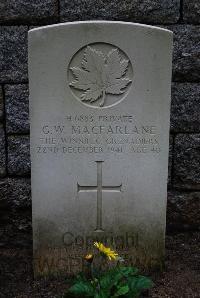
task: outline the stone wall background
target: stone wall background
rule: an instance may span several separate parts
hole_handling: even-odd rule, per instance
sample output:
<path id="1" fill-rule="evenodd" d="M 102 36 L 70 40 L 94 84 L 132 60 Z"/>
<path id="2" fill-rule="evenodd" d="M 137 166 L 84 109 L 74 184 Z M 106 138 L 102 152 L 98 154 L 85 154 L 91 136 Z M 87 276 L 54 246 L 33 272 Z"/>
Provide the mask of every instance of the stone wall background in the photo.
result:
<path id="1" fill-rule="evenodd" d="M 168 28 L 174 32 L 173 80 L 172 93 L 169 169 L 167 227 L 168 232 L 182 232 L 186 230 L 196 230 L 200 228 L 200 83 L 200 0 L 98 0 L 8 0 L 0 0 L 0 247 L 28 247 L 32 245 L 31 216 L 30 171 L 29 142 L 28 79 L 27 66 L 27 33 L 30 28 L 48 24 L 71 21 L 99 19 L 129 21 L 155 25 Z"/>

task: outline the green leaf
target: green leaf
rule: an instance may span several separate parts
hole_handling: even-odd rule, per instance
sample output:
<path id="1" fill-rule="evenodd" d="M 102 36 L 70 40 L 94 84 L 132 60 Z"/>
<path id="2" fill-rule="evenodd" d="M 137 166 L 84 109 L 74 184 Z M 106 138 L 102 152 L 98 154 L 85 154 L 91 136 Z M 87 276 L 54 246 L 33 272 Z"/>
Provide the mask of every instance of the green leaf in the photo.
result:
<path id="1" fill-rule="evenodd" d="M 136 286 L 138 290 L 148 289 L 152 287 L 153 286 L 153 282 L 148 278 L 144 276 L 138 276 L 138 280 Z"/>
<path id="2" fill-rule="evenodd" d="M 94 295 L 94 289 L 90 283 L 90 282 L 79 281 L 79 282 L 74 284 L 69 290 L 70 293 L 72 293 L 76 295 L 85 295 L 89 297 L 93 297 Z"/>
<path id="3" fill-rule="evenodd" d="M 95 294 L 94 297 L 95 298 L 110 298 L 110 294 L 106 294 L 105 292 L 101 291 L 100 292 Z"/>
<path id="4" fill-rule="evenodd" d="M 129 292 L 129 286 L 127 285 L 123 285 L 125 286 L 120 287 L 115 294 L 114 297 L 118 297 L 126 294 Z"/>
<path id="5" fill-rule="evenodd" d="M 129 287 L 129 292 L 127 296 L 126 297 L 130 298 L 137 297 L 139 293 L 140 293 L 136 287 L 137 282 L 137 280 L 138 282 L 137 277 L 130 277 L 129 279 L 128 277 L 127 283 Z"/>
<path id="6" fill-rule="evenodd" d="M 138 269 L 134 267 L 127 267 L 123 266 L 125 267 L 119 267 L 120 272 L 124 275 L 122 276 L 128 277 L 126 276 L 132 275 L 136 275 L 138 273 Z"/>
<path id="7" fill-rule="evenodd" d="M 147 289 L 151 288 L 153 284 L 151 280 L 149 278 L 142 276 L 132 276 L 128 277 L 127 282 L 130 290 L 127 296 L 125 297 L 129 298 L 138 297 L 141 292 L 145 289 Z"/>
<path id="8" fill-rule="evenodd" d="M 99 281 L 100 282 L 100 286 L 104 289 L 108 289 L 111 288 L 113 283 L 112 282 L 112 276 L 108 274 L 103 276 L 102 276 Z"/>
<path id="9" fill-rule="evenodd" d="M 107 290 L 112 288 L 113 286 L 114 285 L 118 283 L 119 281 L 123 276 L 121 272 L 120 272 L 118 268 L 114 268 L 110 270 L 101 276 L 100 280 L 99 278 L 100 285 L 103 289 L 107 289 Z"/>

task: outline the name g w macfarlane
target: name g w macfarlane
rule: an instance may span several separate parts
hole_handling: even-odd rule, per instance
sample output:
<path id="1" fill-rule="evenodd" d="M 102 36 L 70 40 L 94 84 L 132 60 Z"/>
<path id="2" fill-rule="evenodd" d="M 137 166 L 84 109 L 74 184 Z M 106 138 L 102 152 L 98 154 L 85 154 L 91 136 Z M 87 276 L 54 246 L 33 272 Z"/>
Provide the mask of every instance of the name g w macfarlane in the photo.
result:
<path id="1" fill-rule="evenodd" d="M 127 126 L 129 125 L 122 126 L 117 126 L 119 125 L 113 126 L 110 125 L 106 126 L 99 125 L 95 126 L 80 126 L 72 125 L 71 129 L 71 133 L 74 134 L 123 134 L 127 135 L 136 134 L 144 134 L 155 135 L 156 133 L 156 127 L 154 126 Z"/>

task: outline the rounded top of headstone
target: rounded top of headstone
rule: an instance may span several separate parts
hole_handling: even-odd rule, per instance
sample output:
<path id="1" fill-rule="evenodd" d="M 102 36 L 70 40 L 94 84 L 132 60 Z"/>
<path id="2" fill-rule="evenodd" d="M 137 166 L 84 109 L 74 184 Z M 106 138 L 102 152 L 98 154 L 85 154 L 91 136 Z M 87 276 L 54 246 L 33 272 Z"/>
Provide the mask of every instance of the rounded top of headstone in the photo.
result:
<path id="1" fill-rule="evenodd" d="M 43 26 L 29 30 L 29 34 L 30 33 L 40 30 L 47 30 L 68 26 L 66 27 L 74 26 L 93 25 L 104 25 L 102 26 L 111 25 L 115 26 L 118 25 L 122 26 L 139 27 L 148 30 L 155 30 L 172 35 L 173 35 L 173 32 L 169 30 L 168 29 L 150 25 L 143 24 L 130 22 L 116 21 L 98 20 L 91 20 L 87 21 L 82 21 L 68 22 Z"/>

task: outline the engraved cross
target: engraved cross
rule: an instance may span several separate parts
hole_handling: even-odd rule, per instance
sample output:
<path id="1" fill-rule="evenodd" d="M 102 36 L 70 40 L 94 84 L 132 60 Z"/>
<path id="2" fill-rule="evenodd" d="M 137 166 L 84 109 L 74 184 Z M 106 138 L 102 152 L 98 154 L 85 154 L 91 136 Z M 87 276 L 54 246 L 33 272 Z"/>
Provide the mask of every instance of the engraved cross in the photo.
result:
<path id="1" fill-rule="evenodd" d="M 77 186 L 78 192 L 96 192 L 97 194 L 97 216 L 96 227 L 95 231 L 98 232 L 103 232 L 102 223 L 102 193 L 105 192 L 121 192 L 122 184 L 118 186 L 103 186 L 102 183 L 102 167 L 103 161 L 96 161 L 97 165 L 97 185 L 95 186 L 89 186 L 91 185 L 86 186 L 82 186 L 77 183 Z"/>

